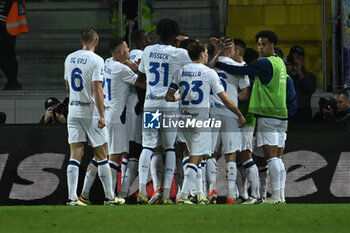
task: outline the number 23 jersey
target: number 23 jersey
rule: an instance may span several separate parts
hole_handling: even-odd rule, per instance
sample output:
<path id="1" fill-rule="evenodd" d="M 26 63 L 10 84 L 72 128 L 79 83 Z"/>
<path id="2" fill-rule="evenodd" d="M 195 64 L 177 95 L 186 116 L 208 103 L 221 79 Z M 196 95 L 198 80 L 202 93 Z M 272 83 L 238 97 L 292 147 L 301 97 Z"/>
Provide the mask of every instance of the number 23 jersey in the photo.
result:
<path id="1" fill-rule="evenodd" d="M 209 103 L 210 93 L 211 89 L 216 95 L 224 91 L 224 88 L 221 83 L 219 77 L 216 72 L 212 69 L 202 64 L 196 63 L 192 63 L 185 66 L 175 73 L 174 78 L 170 86 L 175 92 L 178 88 L 181 96 L 180 105 L 180 109 L 193 114 L 197 114 L 205 118 L 209 118 Z"/>
<path id="2" fill-rule="evenodd" d="M 70 103 L 74 103 L 69 105 L 69 117 L 88 118 L 92 118 L 94 114 L 94 116 L 98 117 L 98 113 L 94 103 L 93 89 L 92 82 L 95 81 L 99 81 L 103 82 L 104 70 L 104 60 L 99 56 L 91 51 L 83 50 L 79 50 L 68 55 L 65 61 L 65 65 L 64 78 L 69 83 L 70 93 Z"/>

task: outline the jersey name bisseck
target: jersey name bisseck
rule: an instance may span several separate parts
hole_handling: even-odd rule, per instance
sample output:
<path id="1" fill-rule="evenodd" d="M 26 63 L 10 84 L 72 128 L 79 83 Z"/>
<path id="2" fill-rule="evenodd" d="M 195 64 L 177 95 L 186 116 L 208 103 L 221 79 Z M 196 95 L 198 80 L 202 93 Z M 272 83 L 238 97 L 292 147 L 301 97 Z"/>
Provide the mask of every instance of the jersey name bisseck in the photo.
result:
<path id="1" fill-rule="evenodd" d="M 192 63 L 185 66 L 175 73 L 174 78 L 170 87 L 175 90 L 179 89 L 180 95 L 181 95 L 180 106 L 181 111 L 185 111 L 191 114 L 195 114 L 205 118 L 209 118 L 209 109 L 210 105 L 209 103 L 210 93 L 211 89 L 215 94 L 221 93 L 224 89 L 216 72 L 212 69 L 202 64 L 196 63 Z"/>
<path id="2" fill-rule="evenodd" d="M 215 69 L 227 94 L 234 102 L 238 107 L 238 88 L 242 89 L 250 86 L 249 77 L 246 75 L 235 75 L 229 74 L 224 71 L 219 69 Z M 211 111 L 213 114 L 229 116 L 239 119 L 233 112 L 226 108 L 220 98 L 216 95 L 212 93 L 210 100 L 212 106 Z M 218 56 L 218 61 L 229 65 L 240 66 L 244 66 L 246 62 L 239 63 L 230 58 L 222 56 Z"/>
<path id="3" fill-rule="evenodd" d="M 68 55 L 65 61 L 65 65 L 64 78 L 69 84 L 70 92 L 69 117 L 87 118 L 91 118 L 94 116 L 98 117 L 99 115 L 94 103 L 95 103 L 93 95 L 93 89 L 92 85 L 93 81 L 98 81 L 102 82 L 104 73 L 103 74 L 104 63 L 103 59 L 92 51 L 83 50 L 79 50 Z"/>
<path id="4" fill-rule="evenodd" d="M 105 61 L 104 74 L 104 94 L 106 105 L 111 108 L 114 113 L 118 114 L 118 118 L 123 111 L 126 105 L 127 97 L 129 96 L 131 87 L 132 87 L 137 79 L 137 75 L 127 66 L 110 58 Z"/>
<path id="5" fill-rule="evenodd" d="M 163 45 L 157 44 L 146 47 L 143 53 L 141 61 L 139 67 L 139 71 L 146 74 L 147 87 L 146 92 L 145 108 L 150 107 L 176 107 L 177 103 L 169 103 L 164 100 L 164 96 L 166 95 L 167 91 L 172 79 L 175 72 L 183 66 L 191 62 L 191 61 L 186 50 L 180 48 L 176 48 L 170 45 Z"/>

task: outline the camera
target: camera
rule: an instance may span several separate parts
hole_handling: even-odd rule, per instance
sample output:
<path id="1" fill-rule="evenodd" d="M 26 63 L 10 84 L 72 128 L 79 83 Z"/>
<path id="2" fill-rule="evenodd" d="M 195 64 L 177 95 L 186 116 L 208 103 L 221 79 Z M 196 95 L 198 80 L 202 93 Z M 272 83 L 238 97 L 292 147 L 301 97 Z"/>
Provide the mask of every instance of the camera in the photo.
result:
<path id="1" fill-rule="evenodd" d="M 64 103 L 59 104 L 52 110 L 54 114 L 59 113 L 57 114 L 62 114 L 67 118 L 68 113 L 69 97 L 66 97 L 63 102 Z"/>
<path id="2" fill-rule="evenodd" d="M 335 99 L 333 98 L 327 98 L 329 99 L 324 98 L 320 98 L 318 103 L 319 103 L 320 110 L 324 109 L 328 109 L 328 105 L 329 107 L 329 108 L 333 110 L 334 113 L 337 109 L 337 103 Z"/>

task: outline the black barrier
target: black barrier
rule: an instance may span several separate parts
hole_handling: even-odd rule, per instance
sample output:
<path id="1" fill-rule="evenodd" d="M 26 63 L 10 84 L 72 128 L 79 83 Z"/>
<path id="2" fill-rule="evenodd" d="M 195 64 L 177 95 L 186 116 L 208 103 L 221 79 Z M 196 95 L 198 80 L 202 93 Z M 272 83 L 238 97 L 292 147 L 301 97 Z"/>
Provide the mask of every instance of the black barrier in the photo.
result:
<path id="1" fill-rule="evenodd" d="M 43 125 L 6 125 L 0 127 L 0 205 L 52 205 L 65 204 L 67 200 L 66 168 L 69 160 L 69 147 L 67 141 L 67 130 L 65 126 Z M 350 137 L 350 126 L 345 124 L 315 123 L 307 124 L 290 124 L 284 159 L 287 171 L 286 197 L 288 203 L 329 203 L 350 202 L 350 145 L 348 141 Z M 90 194 L 90 198 L 93 203 L 102 203 L 104 195 L 100 181 L 96 179 Z M 85 157 L 81 164 L 78 192 L 81 190 L 86 168 L 92 156 L 92 149 L 86 146 Z"/>

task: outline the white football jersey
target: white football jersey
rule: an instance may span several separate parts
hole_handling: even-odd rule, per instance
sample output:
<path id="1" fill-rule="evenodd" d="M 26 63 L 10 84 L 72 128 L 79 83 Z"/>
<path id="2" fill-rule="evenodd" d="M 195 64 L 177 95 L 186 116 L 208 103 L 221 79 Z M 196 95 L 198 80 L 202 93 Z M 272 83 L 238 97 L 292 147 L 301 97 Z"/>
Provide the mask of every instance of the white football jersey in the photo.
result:
<path id="1" fill-rule="evenodd" d="M 130 93 L 127 99 L 127 112 L 129 113 L 133 113 L 135 112 L 134 108 L 138 102 L 138 98 L 137 94 L 136 89 L 135 87 L 131 87 Z M 138 49 L 134 49 L 130 51 L 130 61 L 135 63 L 140 59 L 141 59 L 143 51 Z"/>
<path id="2" fill-rule="evenodd" d="M 176 48 L 170 45 L 166 45 L 154 44 L 156 45 L 151 45 L 145 48 L 142 57 L 141 62 L 139 66 L 139 71 L 146 74 L 147 87 L 146 92 L 146 97 L 144 107 L 174 107 L 179 106 L 175 103 L 171 103 L 164 100 L 164 96 L 166 95 L 167 91 L 172 79 L 175 72 L 183 66 L 192 62 L 186 50 L 180 48 Z"/>
<path id="3" fill-rule="evenodd" d="M 193 114 L 197 114 L 206 118 L 210 117 L 209 116 L 209 112 L 210 102 L 209 103 L 211 89 L 216 95 L 224 91 L 224 87 L 223 87 L 217 74 L 214 70 L 202 64 L 196 63 L 192 63 L 185 66 L 175 73 L 174 78 L 170 86 L 174 90 L 180 89 L 179 90 L 181 96 L 180 105 L 181 111 L 185 111 Z"/>
<path id="4" fill-rule="evenodd" d="M 117 61 L 113 60 L 113 58 L 110 58 L 105 61 L 104 74 L 104 92 L 105 100 L 108 106 L 113 110 L 113 114 L 117 114 L 118 118 L 123 111 L 126 104 L 126 100 L 130 93 L 130 89 L 136 81 L 138 76 L 127 66 Z M 109 119 L 114 120 L 109 115 Z"/>
<path id="5" fill-rule="evenodd" d="M 103 74 L 104 63 L 103 59 L 92 51 L 83 50 L 79 50 L 68 55 L 65 61 L 64 79 L 69 83 L 70 92 L 69 117 L 88 118 L 92 118 L 94 114 L 97 118 L 99 115 L 94 103 L 92 81 L 103 81 Z"/>
<path id="6" fill-rule="evenodd" d="M 130 53 L 129 57 L 130 61 L 135 63 L 139 61 L 137 60 L 140 60 L 142 56 L 143 52 L 142 50 L 138 49 L 134 49 L 130 51 Z"/>
<path id="7" fill-rule="evenodd" d="M 219 69 L 215 69 L 227 94 L 234 102 L 238 107 L 238 88 L 242 89 L 250 86 L 249 77 L 246 75 L 233 75 Z M 223 103 L 220 98 L 216 95 L 212 93 L 210 100 L 211 106 L 212 104 L 211 112 L 215 114 L 229 116 L 233 117 L 238 119 L 237 115 L 225 107 Z M 229 65 L 240 66 L 244 66 L 246 62 L 239 63 L 230 58 L 222 56 L 218 56 L 218 61 Z"/>

